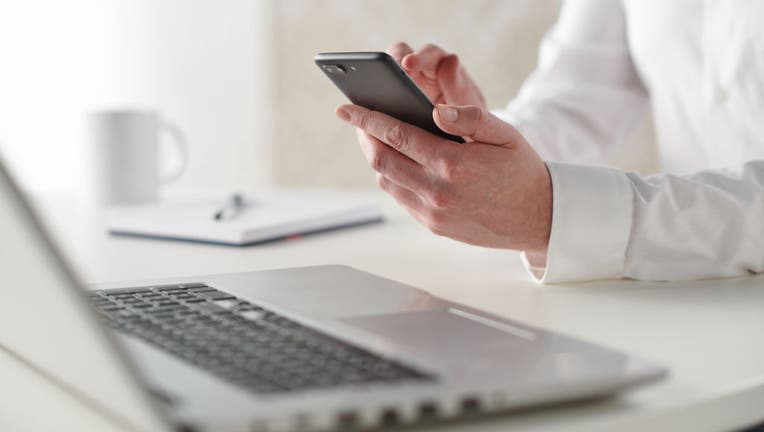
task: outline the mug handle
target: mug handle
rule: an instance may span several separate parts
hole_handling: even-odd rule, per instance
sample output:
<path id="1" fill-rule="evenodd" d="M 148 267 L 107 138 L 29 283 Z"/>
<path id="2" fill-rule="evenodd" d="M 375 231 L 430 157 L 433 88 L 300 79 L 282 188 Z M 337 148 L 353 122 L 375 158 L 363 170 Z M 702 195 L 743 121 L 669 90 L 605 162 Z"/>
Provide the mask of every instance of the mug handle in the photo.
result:
<path id="1" fill-rule="evenodd" d="M 160 130 L 167 133 L 171 138 L 180 157 L 180 162 L 177 168 L 167 173 L 160 175 L 160 181 L 162 185 L 168 185 L 178 180 L 187 167 L 188 161 L 188 147 L 185 135 L 181 129 L 176 125 L 166 120 L 160 120 Z"/>

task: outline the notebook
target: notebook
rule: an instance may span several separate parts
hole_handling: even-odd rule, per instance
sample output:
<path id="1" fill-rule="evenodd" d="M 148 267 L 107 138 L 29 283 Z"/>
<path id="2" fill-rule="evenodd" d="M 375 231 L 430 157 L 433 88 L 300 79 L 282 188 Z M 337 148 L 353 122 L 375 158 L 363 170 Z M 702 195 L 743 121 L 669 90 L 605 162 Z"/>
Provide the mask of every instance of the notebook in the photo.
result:
<path id="1" fill-rule="evenodd" d="M 370 200 L 347 194 L 324 192 L 288 192 L 251 195 L 244 198 L 244 206 L 232 217 L 219 221 L 214 220 L 214 213 L 223 205 L 224 199 L 212 199 L 181 202 L 136 205 L 111 208 L 107 214 L 107 228 L 110 234 L 190 241 L 237 246 L 244 246 L 352 226 L 383 221 L 383 214 L 378 205 Z"/>

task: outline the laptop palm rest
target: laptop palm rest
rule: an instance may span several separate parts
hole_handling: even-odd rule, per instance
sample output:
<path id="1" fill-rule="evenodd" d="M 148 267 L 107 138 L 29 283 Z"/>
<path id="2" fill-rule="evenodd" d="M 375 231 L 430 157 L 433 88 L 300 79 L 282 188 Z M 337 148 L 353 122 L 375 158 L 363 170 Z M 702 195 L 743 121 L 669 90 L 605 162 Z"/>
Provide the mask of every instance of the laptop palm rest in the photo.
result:
<path id="1" fill-rule="evenodd" d="M 527 347 L 536 338 L 536 334 L 528 329 L 517 327 L 460 309 L 453 308 L 347 318 L 342 319 L 343 322 L 390 340 L 409 349 L 417 351 L 422 350 L 444 354 L 451 352 L 463 353 L 467 351 L 486 354 Z"/>

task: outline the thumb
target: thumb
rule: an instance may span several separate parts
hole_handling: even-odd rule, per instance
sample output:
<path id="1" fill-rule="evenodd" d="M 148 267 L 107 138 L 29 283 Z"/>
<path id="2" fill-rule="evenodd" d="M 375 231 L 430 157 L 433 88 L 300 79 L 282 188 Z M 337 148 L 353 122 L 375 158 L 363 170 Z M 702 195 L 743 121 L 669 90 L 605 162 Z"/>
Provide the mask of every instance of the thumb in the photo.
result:
<path id="1" fill-rule="evenodd" d="M 511 125 L 498 118 L 480 106 L 454 106 L 438 104 L 433 111 L 433 118 L 437 125 L 444 131 L 453 135 L 468 137 L 475 141 L 502 146 L 513 147 L 524 140 L 521 134 Z"/>

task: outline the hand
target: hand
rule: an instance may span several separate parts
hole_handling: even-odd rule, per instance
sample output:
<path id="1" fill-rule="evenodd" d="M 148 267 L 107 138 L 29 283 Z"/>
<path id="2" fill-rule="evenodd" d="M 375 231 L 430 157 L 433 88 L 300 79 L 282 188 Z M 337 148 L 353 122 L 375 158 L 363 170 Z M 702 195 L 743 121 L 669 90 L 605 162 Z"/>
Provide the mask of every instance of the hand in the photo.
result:
<path id="1" fill-rule="evenodd" d="M 378 172 L 379 186 L 388 193 L 417 220 L 437 234 L 480 246 L 525 250 L 533 266 L 544 266 L 551 225 L 552 209 L 552 184 L 546 165 L 517 130 L 480 107 L 438 105 L 433 112 L 434 120 L 440 128 L 449 133 L 470 138 L 471 142 L 461 144 L 441 138 L 421 129 L 381 113 L 354 105 L 344 105 L 337 109 L 337 116 L 359 128 L 358 135 L 362 149 L 372 168 Z"/>
<path id="2" fill-rule="evenodd" d="M 449 54 L 437 45 L 427 44 L 415 52 L 410 46 L 403 42 L 399 42 L 389 47 L 387 51 L 402 67 L 434 104 L 467 105 L 476 105 L 486 109 L 486 102 L 479 88 L 471 79 L 455 54 Z"/>

